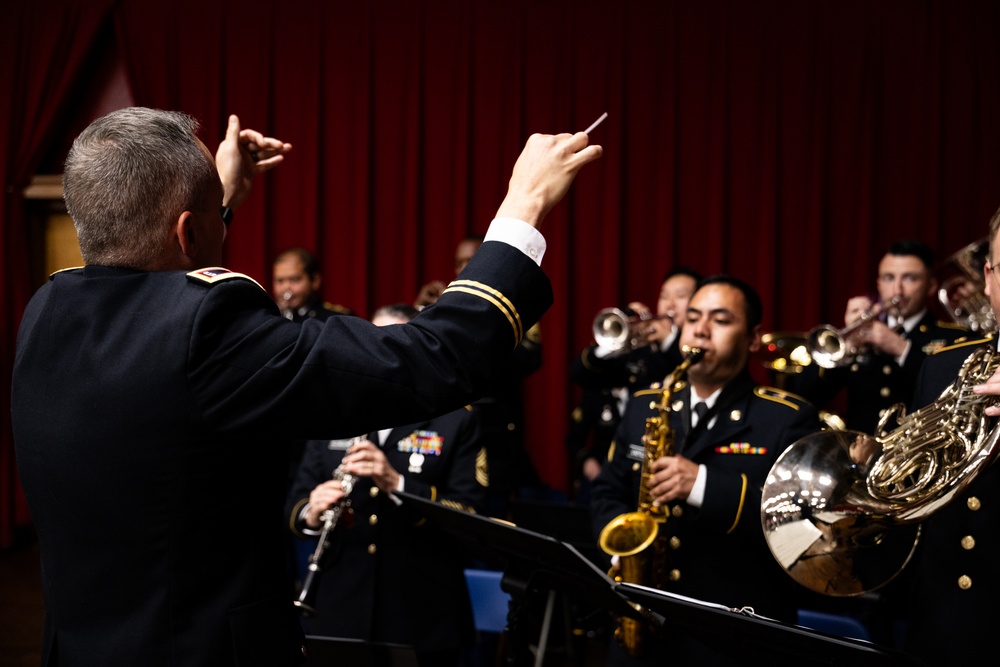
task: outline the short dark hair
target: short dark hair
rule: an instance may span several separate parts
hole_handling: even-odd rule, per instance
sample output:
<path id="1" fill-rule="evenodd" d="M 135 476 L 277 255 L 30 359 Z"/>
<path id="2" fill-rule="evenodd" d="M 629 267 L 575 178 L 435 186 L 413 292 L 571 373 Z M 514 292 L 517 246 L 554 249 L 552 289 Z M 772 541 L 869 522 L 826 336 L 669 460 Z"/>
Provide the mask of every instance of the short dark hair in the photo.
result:
<path id="1" fill-rule="evenodd" d="M 662 280 L 661 283 L 666 281 L 676 276 L 687 276 L 693 279 L 696 283 L 703 278 L 702 274 L 694 269 L 684 265 L 680 265 L 674 267 L 667 271 Z"/>
<path id="2" fill-rule="evenodd" d="M 934 252 L 929 245 L 921 241 L 908 239 L 894 242 L 890 245 L 886 253 L 887 255 L 904 256 L 914 256 L 920 259 L 929 272 L 934 270 L 935 256 Z"/>
<path id="3" fill-rule="evenodd" d="M 745 305 L 748 332 L 761 323 L 763 309 L 760 297 L 756 290 L 743 280 L 726 274 L 717 274 L 701 279 L 696 286 L 695 294 L 703 287 L 714 284 L 722 284 L 731 286 L 737 289 L 743 294 Z"/>
<path id="4" fill-rule="evenodd" d="M 285 250 L 278 254 L 273 263 L 277 263 L 291 257 L 297 258 L 301 263 L 305 272 L 310 278 L 314 278 L 320 271 L 320 265 L 319 261 L 315 255 L 304 248 L 300 247 L 293 247 Z"/>
<path id="5" fill-rule="evenodd" d="M 374 320 L 377 316 L 382 315 L 410 321 L 419 313 L 418 309 L 411 304 L 405 303 L 397 303 L 385 305 L 380 307 L 373 313 L 372 320 Z"/>

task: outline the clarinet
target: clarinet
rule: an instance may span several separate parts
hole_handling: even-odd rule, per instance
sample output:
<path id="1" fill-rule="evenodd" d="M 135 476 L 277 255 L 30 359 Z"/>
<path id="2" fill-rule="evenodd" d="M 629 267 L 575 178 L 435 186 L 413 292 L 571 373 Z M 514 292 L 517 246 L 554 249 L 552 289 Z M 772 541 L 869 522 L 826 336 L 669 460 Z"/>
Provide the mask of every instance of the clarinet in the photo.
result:
<path id="1" fill-rule="evenodd" d="M 338 503 L 327 509 L 322 513 L 320 518 L 323 523 L 316 548 L 309 558 L 308 570 L 298 599 L 294 601 L 294 605 L 299 608 L 302 614 L 309 617 L 316 615 L 316 610 L 311 599 L 314 594 L 312 589 L 317 577 L 321 570 L 320 562 L 329 544 L 331 535 L 339 520 L 342 513 L 351 506 L 349 496 L 353 488 L 355 477 L 343 470 L 343 466 L 339 465 L 333 472 L 333 479 L 340 481 L 345 495 Z"/>

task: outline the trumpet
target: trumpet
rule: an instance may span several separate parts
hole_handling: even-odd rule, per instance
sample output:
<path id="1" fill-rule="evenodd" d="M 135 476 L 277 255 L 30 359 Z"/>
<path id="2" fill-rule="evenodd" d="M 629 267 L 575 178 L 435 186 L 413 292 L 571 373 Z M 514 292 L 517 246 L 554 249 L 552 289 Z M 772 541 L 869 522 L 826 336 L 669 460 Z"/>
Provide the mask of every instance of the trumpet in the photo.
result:
<path id="1" fill-rule="evenodd" d="M 306 616 L 315 616 L 317 612 L 311 599 L 313 595 L 313 586 L 317 576 L 321 572 L 320 562 L 329 544 L 331 535 L 344 511 L 349 510 L 351 502 L 349 496 L 352 492 L 355 479 L 353 475 L 344 471 L 342 464 L 333 471 L 332 478 L 340 481 L 344 496 L 339 502 L 323 512 L 320 518 L 323 523 L 314 552 L 309 556 L 307 572 L 299 597 L 292 603 Z M 362 438 L 354 438 L 353 443 L 358 441 Z"/>
<path id="2" fill-rule="evenodd" d="M 812 360 L 818 365 L 824 368 L 831 369 L 849 363 L 859 352 L 858 347 L 849 344 L 847 336 L 875 318 L 883 312 L 898 308 L 902 302 L 902 297 L 897 295 L 884 304 L 876 303 L 861 313 L 859 318 L 841 329 L 837 329 L 828 324 L 820 325 L 810 330 L 807 336 L 807 346 Z"/>
<path id="3" fill-rule="evenodd" d="M 661 320 L 672 320 L 672 316 L 653 316 L 647 311 L 635 312 L 631 309 L 621 309 L 612 307 L 600 310 L 595 317 L 592 328 L 594 338 L 597 346 L 613 353 L 627 352 L 650 344 L 648 337 L 651 328 L 654 323 Z"/>

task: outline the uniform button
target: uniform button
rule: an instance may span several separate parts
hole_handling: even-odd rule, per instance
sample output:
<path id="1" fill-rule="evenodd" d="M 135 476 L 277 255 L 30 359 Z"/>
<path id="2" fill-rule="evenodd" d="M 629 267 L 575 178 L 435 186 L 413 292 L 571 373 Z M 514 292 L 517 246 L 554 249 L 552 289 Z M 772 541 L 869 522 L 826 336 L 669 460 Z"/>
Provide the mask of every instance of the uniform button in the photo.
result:
<path id="1" fill-rule="evenodd" d="M 379 490 L 377 486 L 374 486 L 370 487 L 369 492 L 370 496 L 374 498 L 375 497 L 379 494 Z"/>
<path id="2" fill-rule="evenodd" d="M 740 421 L 742 417 L 741 411 L 737 409 L 730 412 L 730 421 Z"/>
<path id="3" fill-rule="evenodd" d="M 981 504 L 979 499 L 974 496 L 970 496 L 967 500 L 967 506 L 969 510 L 973 511 L 977 511 L 981 508 Z"/>
<path id="4" fill-rule="evenodd" d="M 681 572 L 677 569 L 672 569 L 669 573 L 669 580 L 673 582 L 679 581 L 681 577 Z"/>
<path id="5" fill-rule="evenodd" d="M 970 589 L 972 585 L 972 581 L 970 577 L 966 575 L 959 576 L 958 583 L 959 589 L 966 590 Z"/>
<path id="6" fill-rule="evenodd" d="M 508 423 L 507 426 L 507 430 L 509 431 L 513 431 L 516 429 L 516 425 L 513 423 Z"/>
<path id="7" fill-rule="evenodd" d="M 676 518 L 682 517 L 683 511 L 680 505 L 674 505 L 671 510 L 671 514 Z"/>
<path id="8" fill-rule="evenodd" d="M 679 400 L 677 400 L 672 404 L 671 409 L 675 412 L 680 412 L 683 408 L 683 402 Z"/>
<path id="9" fill-rule="evenodd" d="M 968 550 L 972 550 L 975 546 L 975 539 L 971 535 L 967 535 L 962 538 L 960 543 L 963 549 Z"/>
<path id="10" fill-rule="evenodd" d="M 635 462 L 634 462 L 632 466 L 632 470 L 635 471 L 639 471 L 641 466 L 639 463 Z"/>
<path id="11" fill-rule="evenodd" d="M 537 250 L 533 247 L 532 247 L 530 248 L 529 249 L 529 254 L 532 258 L 536 258 L 538 253 L 537 254 Z"/>
<path id="12" fill-rule="evenodd" d="M 377 515 L 373 514 L 369 516 L 369 524 L 373 526 L 377 525 L 378 521 L 378 519 Z"/>
<path id="13" fill-rule="evenodd" d="M 850 366 L 850 370 L 853 372 L 857 372 L 860 368 L 859 364 L 855 363 Z"/>
<path id="14" fill-rule="evenodd" d="M 650 401 L 649 405 L 649 409 L 652 410 L 656 410 L 658 406 L 657 402 L 655 401 Z"/>
<path id="15" fill-rule="evenodd" d="M 880 395 L 885 398 L 889 397 L 891 393 L 891 391 L 889 387 L 882 387 L 880 390 Z"/>
<path id="16" fill-rule="evenodd" d="M 681 545 L 680 539 L 676 536 L 672 536 L 669 541 L 670 547 L 675 550 L 679 549 Z"/>
<path id="17" fill-rule="evenodd" d="M 370 555 L 374 555 L 376 553 L 377 549 L 376 545 L 374 544 L 369 544 L 367 550 Z"/>
<path id="18" fill-rule="evenodd" d="M 883 366 L 882 371 L 884 375 L 891 375 L 892 373 L 892 367 L 888 365 L 884 365 L 886 366 Z"/>

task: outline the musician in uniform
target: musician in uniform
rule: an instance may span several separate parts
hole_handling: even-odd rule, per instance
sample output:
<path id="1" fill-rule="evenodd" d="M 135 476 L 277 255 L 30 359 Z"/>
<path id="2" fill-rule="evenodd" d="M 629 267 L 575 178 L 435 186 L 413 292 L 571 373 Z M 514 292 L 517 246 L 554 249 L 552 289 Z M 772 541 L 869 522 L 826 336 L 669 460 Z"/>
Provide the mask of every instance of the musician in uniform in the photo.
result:
<path id="1" fill-rule="evenodd" d="M 468 403 L 551 302 L 551 289 L 540 267 L 545 241 L 535 228 L 567 190 L 578 169 L 602 154 L 583 134 L 531 135 L 516 164 L 505 198 L 479 252 L 434 307 L 404 326 L 378 327 L 356 316 L 293 323 L 282 317 L 270 295 L 253 280 L 219 267 L 232 209 L 246 198 L 254 175 L 275 164 L 291 146 L 242 128 L 234 115 L 215 158 L 197 137 L 197 123 L 183 114 L 130 107 L 95 120 L 74 142 L 63 173 L 66 202 L 77 229 L 85 267 L 57 273 L 32 298 L 22 318 L 13 371 L 11 417 L 19 474 L 39 539 L 46 615 L 42 663 L 83 665 L 290 666 L 303 660 L 303 634 L 283 564 L 285 461 L 282 438 L 344 437 L 449 411 Z"/>
<path id="2" fill-rule="evenodd" d="M 315 255 L 302 247 L 291 247 L 278 254 L 273 263 L 272 270 L 272 295 L 281 310 L 281 314 L 292 321 L 299 322 L 309 318 L 316 318 L 322 321 L 337 315 L 354 315 L 353 311 L 345 306 L 324 301 L 322 297 L 322 275 L 319 262 Z"/>
<path id="3" fill-rule="evenodd" d="M 981 664 L 994 650 L 992 633 L 995 629 L 995 605 L 1000 596 L 1000 570 L 995 562 L 1000 550 L 1000 467 L 993 463 L 977 474 L 971 483 L 948 504 L 924 521 L 914 557 L 903 573 L 911 588 L 911 598 L 907 607 L 905 649 L 930 665 L 941 666 Z M 928 358 L 921 369 L 913 402 L 914 409 L 933 403 L 956 378 L 959 370 L 971 353 L 984 346 L 997 350 L 997 339 L 992 335 L 986 338 L 972 339 L 943 349 Z M 991 219 L 989 229 L 990 252 L 984 268 L 985 292 L 995 313 L 1000 313 L 1000 279 L 995 268 L 1000 260 L 1000 213 L 999 209 Z M 1000 378 L 995 374 L 983 392 L 1000 396 Z M 990 411 L 995 418 L 1000 411 L 994 408 Z"/>
<path id="4" fill-rule="evenodd" d="M 302 592 L 317 612 L 305 621 L 308 634 L 414 646 L 420 664 L 435 667 L 459 664 L 461 650 L 473 644 L 475 636 L 464 568 L 468 563 L 455 541 L 391 495 L 397 490 L 474 511 L 482 511 L 487 479 L 485 447 L 476 413 L 468 406 L 438 417 L 373 433 L 357 445 L 350 440 L 310 440 L 286 506 L 292 532 L 301 537 L 313 537 L 321 533 L 323 511 L 345 501 L 340 480 L 331 479 L 331 472 L 342 465 L 342 471 L 355 476 L 349 498 L 349 509 L 342 510 L 311 591 Z M 402 324 L 412 319 L 418 311 L 407 303 L 379 308 L 371 320 L 377 325 Z"/>
<path id="5" fill-rule="evenodd" d="M 800 437 L 821 429 L 816 408 L 796 395 L 754 384 L 747 362 L 760 345 L 761 302 L 755 291 L 743 281 L 724 275 L 702 279 L 689 302 L 681 332 L 681 345 L 704 349 L 704 358 L 690 366 L 684 386 L 673 393 L 668 417 L 675 451 L 654 461 L 649 488 L 652 501 L 667 506 L 669 517 L 660 527 L 666 543 L 663 581 L 636 582 L 732 608 L 748 607 L 769 618 L 790 622 L 796 621 L 798 586 L 777 564 L 763 538 L 759 511 L 762 485 L 774 462 L 786 447 Z M 606 465 L 594 484 L 591 506 L 595 530 L 599 532 L 618 515 L 636 510 L 640 489 L 644 446 L 642 439 L 648 419 L 657 415 L 662 387 L 657 384 L 633 394 Z M 664 627 L 663 634 L 649 641 L 645 665 L 667 660 L 677 664 L 734 664 L 733 656 L 724 654 L 723 638 L 707 638 L 716 648 L 683 631 Z M 631 664 L 613 642 L 613 663 Z"/>
<path id="6" fill-rule="evenodd" d="M 874 433 L 881 417 L 889 407 L 897 403 L 910 404 L 921 364 L 928 355 L 966 335 L 967 331 L 958 325 L 938 321 L 927 305 L 937 292 L 937 282 L 933 274 L 934 254 L 930 247 L 921 241 L 903 240 L 891 244 L 879 262 L 877 281 L 879 304 L 875 304 L 866 296 L 853 297 L 848 301 L 844 321 L 849 326 L 875 307 L 881 312 L 846 336 L 848 344 L 859 349 L 859 353 L 834 368 L 824 368 L 815 363 L 806 366 L 802 372 L 789 379 L 788 387 L 822 408 L 830 403 L 841 390 L 846 390 L 846 412 L 843 417 L 848 428 L 870 434 Z M 895 296 L 901 302 L 895 307 L 888 306 Z"/>

